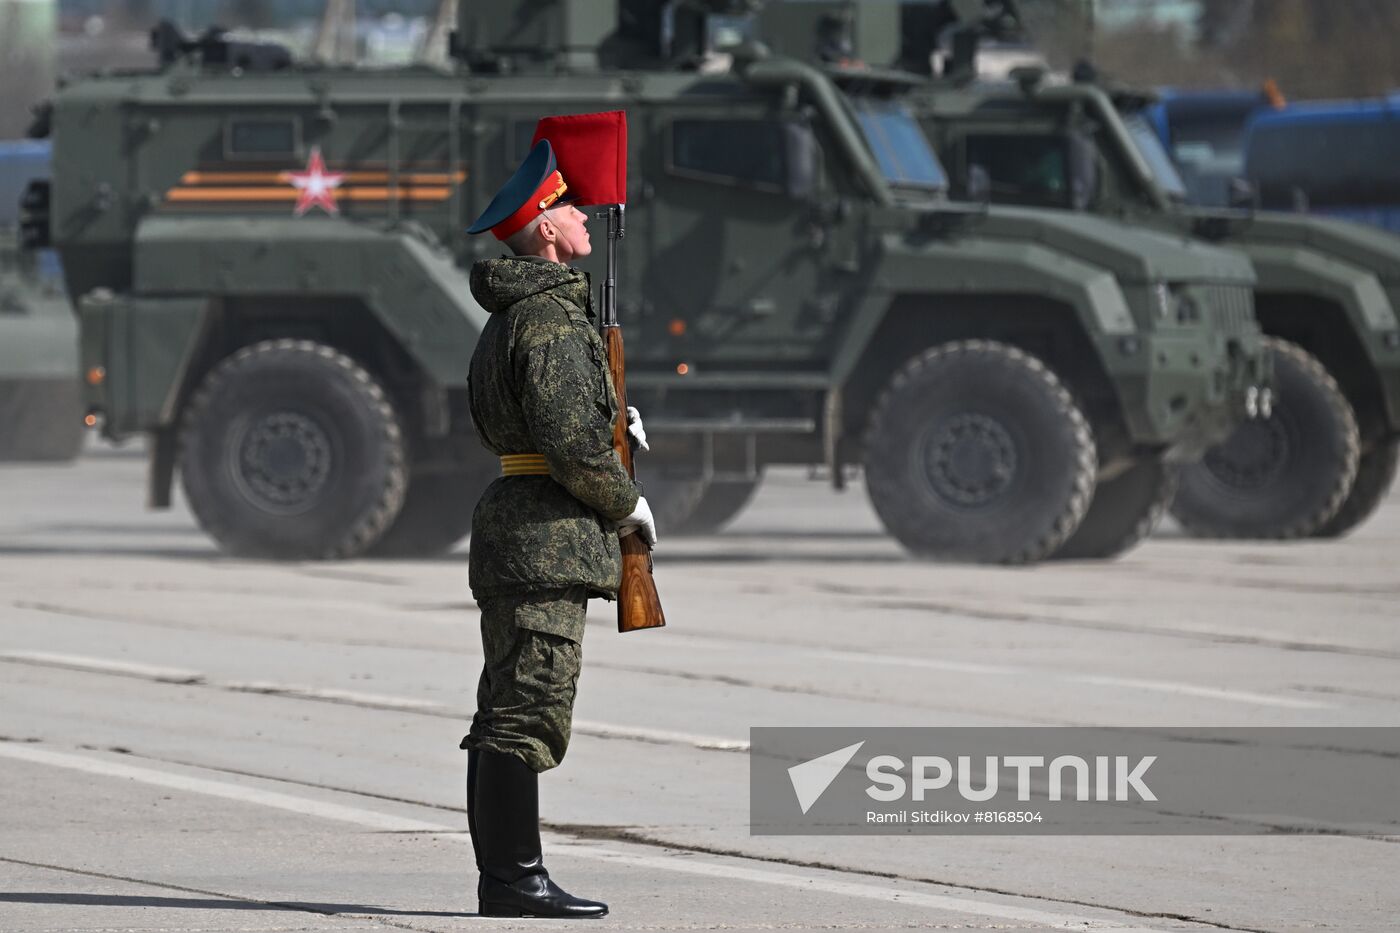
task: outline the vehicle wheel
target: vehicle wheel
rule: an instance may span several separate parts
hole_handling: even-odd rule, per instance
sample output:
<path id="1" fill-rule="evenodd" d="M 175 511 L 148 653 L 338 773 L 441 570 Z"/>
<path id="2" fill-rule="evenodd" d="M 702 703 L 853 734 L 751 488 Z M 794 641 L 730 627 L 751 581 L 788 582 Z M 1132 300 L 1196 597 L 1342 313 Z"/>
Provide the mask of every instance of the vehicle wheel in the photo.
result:
<path id="1" fill-rule="evenodd" d="M 1139 462 L 1116 477 L 1097 483 L 1088 512 L 1076 531 L 1054 555 L 1053 559 L 1102 559 L 1115 557 L 1134 547 L 1153 532 L 1165 514 L 1177 490 L 1181 468 L 1156 458 Z"/>
<path id="2" fill-rule="evenodd" d="M 498 463 L 481 461 L 448 473 L 419 474 L 411 477 L 402 510 L 389 528 L 369 549 L 368 554 L 378 557 L 429 557 L 447 553 L 470 532 L 472 517 L 476 505 L 485 489 L 500 473 Z"/>
<path id="3" fill-rule="evenodd" d="M 342 353 L 310 341 L 285 339 L 259 343 L 240 350 L 211 370 L 188 407 L 180 430 L 178 455 L 184 491 L 200 525 L 230 553 L 246 556 L 291 559 L 347 558 L 362 553 L 384 533 L 402 508 L 407 480 L 400 422 L 385 392 L 368 372 Z"/>
<path id="4" fill-rule="evenodd" d="M 1316 359 L 1296 345 L 1276 338 L 1265 338 L 1272 355 L 1275 386 L 1271 417 L 1244 422 L 1221 444 L 1207 451 L 1202 461 L 1185 469 L 1171 513 L 1189 533 L 1204 537 L 1282 539 L 1304 537 L 1316 532 L 1337 513 L 1351 488 L 1358 470 L 1359 436 L 1353 411 L 1332 377 Z"/>
<path id="5" fill-rule="evenodd" d="M 647 498 L 657 522 L 658 532 L 670 535 L 697 535 L 717 532 L 748 505 L 761 480 L 735 481 L 709 481 L 699 478 L 650 475 L 644 470 L 639 473 Z"/>
<path id="6" fill-rule="evenodd" d="M 681 534 L 705 534 L 718 532 L 736 517 L 751 501 L 759 485 L 760 479 L 748 480 L 724 480 L 711 482 L 689 520 L 678 526 L 677 532 Z"/>
<path id="7" fill-rule="evenodd" d="M 637 473 L 657 525 L 659 534 L 663 530 L 668 534 L 681 527 L 693 514 L 704 494 L 708 484 L 700 478 L 655 474 L 639 467 Z"/>
<path id="8" fill-rule="evenodd" d="M 874 407 L 863 448 L 867 492 L 886 528 L 910 551 L 923 557 L 980 562 L 1021 563 L 1043 559 L 1072 536 L 1089 508 L 1097 465 L 1095 445 L 1089 424 L 1060 380 L 1038 359 L 1018 349 L 991 341 L 968 341 L 934 347 L 899 370 Z"/>
<path id="9" fill-rule="evenodd" d="M 1360 457 L 1358 469 L 1351 491 L 1336 514 L 1314 533 L 1316 537 L 1335 538 L 1348 534 L 1368 518 L 1386 497 L 1394 481 L 1400 461 L 1400 442 L 1386 440 Z"/>

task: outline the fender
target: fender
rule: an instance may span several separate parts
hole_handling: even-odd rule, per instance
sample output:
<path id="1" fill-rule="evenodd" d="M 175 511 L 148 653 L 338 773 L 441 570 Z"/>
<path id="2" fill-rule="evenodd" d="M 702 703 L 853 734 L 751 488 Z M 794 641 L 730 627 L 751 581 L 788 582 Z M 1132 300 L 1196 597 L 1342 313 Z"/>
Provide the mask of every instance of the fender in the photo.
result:
<path id="1" fill-rule="evenodd" d="M 1243 240 L 1230 245 L 1251 257 L 1260 278 L 1256 290 L 1267 293 L 1284 291 L 1315 294 L 1343 307 L 1354 328 L 1361 334 L 1392 329 L 1395 325 L 1395 317 L 1384 289 L 1377 277 L 1361 268 L 1302 246 L 1267 244 Z"/>
<path id="2" fill-rule="evenodd" d="M 910 294 L 984 294 L 988 292 L 1049 298 L 1071 308 L 1092 343 L 1105 370 L 1111 374 L 1141 372 L 1146 362 L 1122 351 L 1125 339 L 1138 331 L 1120 284 L 1111 273 L 1036 243 L 975 238 L 917 243 L 895 233 L 883 237 L 883 255 L 870 271 L 870 284 L 842 336 L 831 370 L 832 384 L 841 385 L 849 379 L 895 297 Z M 937 290 L 930 292 L 930 283 L 939 283 Z"/>
<path id="3" fill-rule="evenodd" d="M 161 298 L 315 294 L 340 294 L 360 300 L 395 338 L 429 378 L 445 389 L 466 386 L 467 361 L 488 316 L 471 295 L 468 279 L 449 254 L 412 229 L 385 230 L 330 218 L 204 218 L 153 216 L 141 221 L 135 236 L 133 294 L 143 297 Z"/>
<path id="4" fill-rule="evenodd" d="M 1259 277 L 1258 292 L 1289 292 L 1314 295 L 1342 309 L 1366 356 L 1366 361 L 1382 389 L 1382 399 L 1387 425 L 1391 433 L 1400 430 L 1400 352 L 1384 344 L 1381 335 L 1396 328 L 1396 316 L 1383 284 L 1375 275 L 1362 268 L 1301 245 L 1287 245 L 1242 239 L 1229 244 L 1251 257 Z"/>

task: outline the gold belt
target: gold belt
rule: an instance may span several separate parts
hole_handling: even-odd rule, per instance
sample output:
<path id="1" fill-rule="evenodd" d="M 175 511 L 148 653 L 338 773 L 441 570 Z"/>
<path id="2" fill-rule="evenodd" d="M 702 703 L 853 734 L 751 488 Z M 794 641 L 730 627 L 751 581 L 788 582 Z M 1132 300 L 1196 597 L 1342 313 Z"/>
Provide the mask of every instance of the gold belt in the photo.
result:
<path id="1" fill-rule="evenodd" d="M 550 471 L 545 456 L 537 453 L 523 453 L 517 454 L 500 455 L 500 460 L 502 475 L 506 476 L 525 475 L 549 475 Z"/>

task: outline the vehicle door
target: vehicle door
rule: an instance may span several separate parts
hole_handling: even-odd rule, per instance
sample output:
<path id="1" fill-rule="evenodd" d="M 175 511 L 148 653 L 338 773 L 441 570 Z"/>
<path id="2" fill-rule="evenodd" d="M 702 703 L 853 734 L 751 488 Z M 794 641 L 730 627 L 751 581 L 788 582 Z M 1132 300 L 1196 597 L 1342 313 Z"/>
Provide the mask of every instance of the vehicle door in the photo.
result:
<path id="1" fill-rule="evenodd" d="M 822 286 L 822 241 L 813 222 L 813 193 L 821 183 L 821 157 L 814 133 L 800 114 L 759 99 L 710 101 L 697 94 L 698 100 L 679 99 L 657 107 L 648 115 L 652 144 L 644 154 L 645 198 L 640 208 L 649 251 L 641 278 L 647 334 L 644 352 L 666 358 L 683 354 L 690 367 L 730 367 L 762 362 L 799 368 L 812 361 L 835 308 Z"/>

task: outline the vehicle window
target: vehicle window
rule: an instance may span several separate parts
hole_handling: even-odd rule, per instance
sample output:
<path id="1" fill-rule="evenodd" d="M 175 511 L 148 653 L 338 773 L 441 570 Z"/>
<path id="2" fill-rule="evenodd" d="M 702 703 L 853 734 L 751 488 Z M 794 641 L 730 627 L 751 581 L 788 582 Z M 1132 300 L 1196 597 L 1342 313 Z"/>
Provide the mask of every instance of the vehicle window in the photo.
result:
<path id="1" fill-rule="evenodd" d="M 1256 182 L 1264 207 L 1288 209 L 1293 206 L 1295 190 L 1304 193 L 1313 206 L 1363 206 L 1400 202 L 1400 120 L 1378 115 L 1363 115 L 1349 120 L 1320 120 L 1267 122 L 1257 125 L 1249 140 L 1246 164 L 1247 176 Z"/>
<path id="2" fill-rule="evenodd" d="M 1183 126 L 1173 126 L 1172 131 L 1173 154 L 1180 158 L 1195 157 L 1223 161 L 1228 159 L 1242 160 L 1243 154 L 1244 121 L 1249 117 L 1245 114 L 1239 117 L 1227 116 L 1195 120 Z"/>
<path id="3" fill-rule="evenodd" d="M 678 120 L 672 123 L 669 170 L 674 174 L 739 184 L 764 190 L 783 191 L 787 180 L 785 134 L 783 122 L 772 120 L 720 119 L 716 120 Z"/>
<path id="4" fill-rule="evenodd" d="M 852 98 L 851 103 L 866 139 L 886 180 L 891 184 L 933 189 L 946 189 L 947 176 L 918 124 L 906 107 L 896 101 L 885 101 L 868 98 Z"/>
<path id="5" fill-rule="evenodd" d="M 1185 197 L 1187 192 L 1186 186 L 1174 164 L 1146 119 L 1135 114 L 1124 117 L 1124 123 L 1136 149 L 1146 162 L 1159 186 L 1170 194 L 1180 197 Z"/>
<path id="6" fill-rule="evenodd" d="M 1005 203 L 1060 207 L 1070 207 L 1072 189 L 1068 161 L 1068 147 L 1064 136 L 983 135 L 966 137 L 966 158 L 967 170 L 976 165 L 986 171 L 990 183 L 992 200 Z"/>
<path id="7" fill-rule="evenodd" d="M 250 120 L 246 118 L 228 121 L 226 132 L 226 154 L 230 157 L 274 158 L 298 154 L 300 136 L 298 122 L 294 119 Z"/>
<path id="8" fill-rule="evenodd" d="M 1242 160 L 1245 129 L 1247 122 L 1260 104 L 1258 97 L 1250 97 L 1234 104 L 1194 105 L 1188 101 L 1174 101 L 1166 105 L 1166 113 L 1170 126 L 1170 136 L 1173 154 L 1180 158 L 1184 157 L 1182 153 L 1202 153 L 1205 157 L 1219 161 L 1231 159 Z"/>

